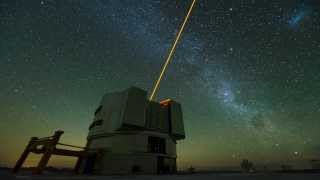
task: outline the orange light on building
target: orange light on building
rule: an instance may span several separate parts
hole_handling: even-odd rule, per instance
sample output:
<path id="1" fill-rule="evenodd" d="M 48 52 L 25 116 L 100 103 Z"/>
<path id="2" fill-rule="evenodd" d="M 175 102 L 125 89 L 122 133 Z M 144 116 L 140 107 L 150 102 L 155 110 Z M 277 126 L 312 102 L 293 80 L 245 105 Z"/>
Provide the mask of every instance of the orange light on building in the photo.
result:
<path id="1" fill-rule="evenodd" d="M 168 106 L 172 100 L 170 99 L 166 99 L 161 101 L 160 100 L 160 104 L 164 106 Z"/>

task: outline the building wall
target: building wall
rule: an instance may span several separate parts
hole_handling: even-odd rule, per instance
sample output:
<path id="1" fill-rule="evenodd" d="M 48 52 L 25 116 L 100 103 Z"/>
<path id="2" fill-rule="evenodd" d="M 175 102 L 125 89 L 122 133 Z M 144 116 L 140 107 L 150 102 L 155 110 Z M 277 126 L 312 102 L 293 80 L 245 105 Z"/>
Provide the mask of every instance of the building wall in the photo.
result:
<path id="1" fill-rule="evenodd" d="M 121 134 L 120 133 L 116 134 L 109 134 L 109 136 L 101 137 L 90 139 L 88 145 L 88 149 L 93 150 L 103 149 L 107 149 L 110 151 L 125 153 L 134 152 L 147 153 L 148 151 L 148 137 L 151 136 L 164 138 L 166 142 L 166 154 L 170 156 L 176 156 L 176 142 L 167 134 L 149 131 L 144 131 L 142 132 L 136 132 Z"/>
<path id="2" fill-rule="evenodd" d="M 176 141 L 185 138 L 184 130 L 181 107 L 179 103 L 169 100 L 158 103 L 147 99 L 147 92 L 138 88 L 132 87 L 123 91 L 111 93 L 104 95 L 95 113 L 94 120 L 90 126 L 89 130 L 87 147 L 89 152 L 95 152 L 97 156 L 94 161 L 89 158 L 84 160 L 81 167 L 82 171 L 89 168 L 93 173 L 102 174 L 130 174 L 134 170 L 140 169 L 143 174 L 154 174 L 158 172 L 160 166 L 169 166 L 169 170 L 174 171 L 176 168 Z M 165 139 L 165 153 L 161 152 L 150 152 L 149 136 Z M 163 150 L 164 145 L 159 148 Z M 163 140 L 159 141 L 163 144 Z"/>
<path id="3" fill-rule="evenodd" d="M 174 102 L 171 102 L 170 106 L 171 122 L 171 132 L 175 137 L 177 140 L 186 138 L 185 137 L 184 124 L 183 122 L 182 111 L 181 105 L 173 101 Z"/>
<path id="4" fill-rule="evenodd" d="M 152 101 L 148 101 L 146 91 L 132 87 L 124 91 L 112 93 L 107 93 L 102 99 L 96 111 L 93 123 L 101 120 L 100 126 L 91 126 L 88 136 L 109 133 L 113 133 L 116 131 L 128 129 L 128 128 L 145 129 L 171 134 L 177 140 L 184 139 L 185 137 L 181 105 L 171 99 L 167 105 Z"/>
<path id="5" fill-rule="evenodd" d="M 320 161 L 316 161 L 318 162 L 313 162 L 312 165 L 312 169 L 316 170 L 320 170 Z"/>
<path id="6" fill-rule="evenodd" d="M 157 157 L 149 154 L 127 153 L 119 153 L 106 151 L 106 152 L 103 157 L 104 158 L 98 159 L 98 160 L 95 167 L 93 172 L 97 174 L 133 174 L 134 167 L 138 167 L 139 168 L 139 172 L 134 172 L 137 174 L 153 174 L 157 173 Z"/>
<path id="7" fill-rule="evenodd" d="M 136 132 L 121 134 L 120 133 L 109 136 L 90 139 L 88 145 L 90 151 L 100 152 L 99 156 L 96 160 L 92 172 L 98 174 L 129 174 L 133 173 L 133 166 L 139 167 L 140 171 L 136 173 L 149 174 L 153 174 L 157 173 L 157 167 L 158 160 L 156 159 L 160 156 L 169 159 L 175 162 L 176 156 L 176 144 L 174 140 L 167 134 L 149 131 L 145 131 L 141 132 Z M 160 137 L 165 139 L 166 143 L 166 154 L 156 153 L 150 153 L 148 150 L 148 136 L 156 137 Z M 171 165 L 170 169 L 175 169 L 175 165 L 171 162 L 166 164 Z"/>

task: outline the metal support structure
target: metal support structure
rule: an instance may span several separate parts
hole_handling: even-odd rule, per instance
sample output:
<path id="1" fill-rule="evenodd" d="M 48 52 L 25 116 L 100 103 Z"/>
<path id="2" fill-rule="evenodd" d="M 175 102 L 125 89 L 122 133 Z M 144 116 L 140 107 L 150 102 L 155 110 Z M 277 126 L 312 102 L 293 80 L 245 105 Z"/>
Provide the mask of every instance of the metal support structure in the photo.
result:
<path id="1" fill-rule="evenodd" d="M 37 166 L 33 172 L 33 174 L 41 174 L 42 172 L 45 168 L 52 155 L 69 156 L 78 157 L 78 160 L 75 167 L 75 171 L 77 172 L 80 163 L 83 156 L 84 157 L 89 156 L 89 155 L 83 147 L 65 144 L 63 143 L 59 143 L 59 140 L 61 136 L 64 132 L 60 130 L 56 131 L 55 131 L 54 135 L 49 137 L 42 138 L 32 137 L 18 160 L 15 165 L 12 172 L 16 173 L 20 170 L 22 166 L 29 154 L 30 153 L 43 154 Z M 60 149 L 56 148 L 57 145 L 66 146 L 76 148 L 80 148 L 84 150 L 78 151 L 64 149 Z"/>
<path id="2" fill-rule="evenodd" d="M 17 173 L 22 166 L 28 155 L 29 155 L 31 146 L 33 145 L 36 140 L 38 140 L 38 138 L 36 137 L 32 137 L 27 145 L 25 149 L 16 163 L 12 171 L 13 173 Z"/>

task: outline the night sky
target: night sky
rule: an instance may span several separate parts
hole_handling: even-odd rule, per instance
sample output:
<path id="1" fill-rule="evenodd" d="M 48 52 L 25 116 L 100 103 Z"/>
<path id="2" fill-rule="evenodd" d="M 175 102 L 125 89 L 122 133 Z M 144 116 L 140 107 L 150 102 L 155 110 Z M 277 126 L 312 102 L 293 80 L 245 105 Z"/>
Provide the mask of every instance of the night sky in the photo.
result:
<path id="1" fill-rule="evenodd" d="M 242 159 L 249 159 L 255 164 L 276 168 L 283 164 L 290 164 L 297 168 L 308 167 L 310 159 L 320 159 L 320 2 L 316 0 L 198 0 L 163 80 L 156 99 L 170 98 L 182 103 L 186 133 L 186 139 L 178 143 L 178 164 L 182 169 L 192 165 L 198 169 L 233 167 L 238 167 Z M 62 129 L 66 132 L 62 137 L 62 142 L 85 146 L 89 125 L 93 118 L 93 113 L 104 93 L 122 90 L 130 86 L 136 86 L 150 91 L 191 2 L 190 0 L 68 0 L 61 1 L 46 0 L 0 0 L 0 7 L 0 159 L 0 166 L 13 166 L 31 136 L 47 136 L 52 134 L 55 129 Z M 49 164 L 57 166 L 71 166 L 75 160 L 68 158 L 55 158 Z M 37 161 L 37 156 L 31 156 L 26 165 L 32 165 Z"/>

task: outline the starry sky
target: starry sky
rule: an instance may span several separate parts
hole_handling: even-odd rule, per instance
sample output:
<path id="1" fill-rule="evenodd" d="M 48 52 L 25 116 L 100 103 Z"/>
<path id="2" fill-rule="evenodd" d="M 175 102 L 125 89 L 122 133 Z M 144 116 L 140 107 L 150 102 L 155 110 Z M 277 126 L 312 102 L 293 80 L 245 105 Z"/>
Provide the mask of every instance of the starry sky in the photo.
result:
<path id="1" fill-rule="evenodd" d="M 178 165 L 181 170 L 192 165 L 198 169 L 238 167 L 242 159 L 250 159 L 255 164 L 276 168 L 283 164 L 290 164 L 297 168 L 309 167 L 310 159 L 320 159 L 320 10 L 320 2 L 316 0 L 198 0 L 160 87 L 156 100 L 171 98 L 182 104 L 187 139 L 178 142 Z M 124 89 L 130 86 L 136 86 L 150 91 L 157 77 L 174 38 L 191 2 L 190 0 L 67 0 L 63 1 L 47 0 L 0 0 L 0 143 L 0 166 L 12 166 L 31 136 L 49 136 L 56 128 L 65 130 L 62 141 L 69 144 L 85 145 L 89 125 L 93 118 L 93 113 L 104 93 Z M 68 167 L 74 163 L 74 158 L 59 158 L 51 159 L 50 165 Z M 38 156 L 31 156 L 25 165 L 33 165 L 38 161 Z"/>

